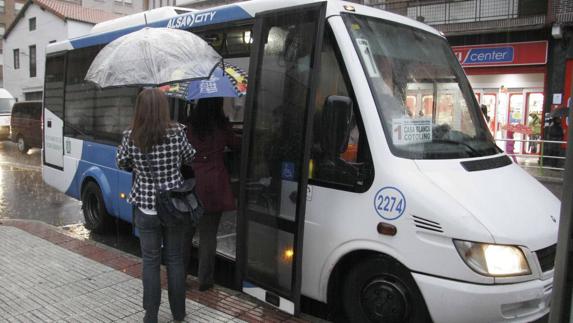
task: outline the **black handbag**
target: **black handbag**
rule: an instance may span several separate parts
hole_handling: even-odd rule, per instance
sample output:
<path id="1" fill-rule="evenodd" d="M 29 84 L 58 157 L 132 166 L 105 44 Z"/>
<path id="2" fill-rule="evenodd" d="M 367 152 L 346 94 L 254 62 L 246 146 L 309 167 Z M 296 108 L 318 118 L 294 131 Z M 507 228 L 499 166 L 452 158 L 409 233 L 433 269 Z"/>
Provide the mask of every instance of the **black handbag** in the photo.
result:
<path id="1" fill-rule="evenodd" d="M 147 154 L 144 154 L 149 168 L 153 177 L 154 185 L 156 190 L 155 197 L 155 205 L 158 216 L 163 226 L 175 226 L 191 224 L 192 225 L 197 225 L 199 220 L 204 213 L 204 209 L 202 204 L 195 193 L 195 179 L 186 179 L 180 187 L 174 189 L 168 190 L 161 189 L 156 176 L 155 172 Z"/>

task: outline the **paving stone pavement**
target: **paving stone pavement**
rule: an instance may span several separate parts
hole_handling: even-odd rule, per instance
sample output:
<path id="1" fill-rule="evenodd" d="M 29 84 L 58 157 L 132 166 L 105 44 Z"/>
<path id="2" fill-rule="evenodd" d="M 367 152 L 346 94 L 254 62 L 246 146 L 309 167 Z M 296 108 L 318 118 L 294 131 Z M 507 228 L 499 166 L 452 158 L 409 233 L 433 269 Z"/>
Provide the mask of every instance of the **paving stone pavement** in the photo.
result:
<path id="1" fill-rule="evenodd" d="M 80 241 L 62 234 L 55 229 L 42 223 L 11 221 L 2 220 L 0 224 L 0 321 L 7 322 L 141 322 L 144 314 L 142 304 L 141 260 L 86 241 Z M 186 322 L 306 322 L 301 319 L 292 317 L 263 305 L 245 300 L 240 297 L 216 288 L 206 293 L 200 293 L 193 288 L 187 292 L 186 308 L 187 312 Z M 159 317 L 159 322 L 171 322 L 172 318 L 168 303 L 167 291 L 163 289 Z M 166 278 L 163 270 L 162 277 L 164 287 Z"/>

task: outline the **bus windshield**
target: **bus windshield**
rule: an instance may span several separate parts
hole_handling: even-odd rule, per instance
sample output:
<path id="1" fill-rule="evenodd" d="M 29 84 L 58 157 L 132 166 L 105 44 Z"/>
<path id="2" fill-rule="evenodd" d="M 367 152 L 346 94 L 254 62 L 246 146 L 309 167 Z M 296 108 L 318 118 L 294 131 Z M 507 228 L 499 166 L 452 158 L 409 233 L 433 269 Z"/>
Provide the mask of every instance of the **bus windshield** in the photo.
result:
<path id="1" fill-rule="evenodd" d="M 11 98 L 0 98 L 0 114 L 9 114 L 11 113 L 13 104 L 14 104 L 15 100 Z"/>
<path id="2" fill-rule="evenodd" d="M 344 14 L 344 20 L 358 52 L 376 102 L 377 108 L 391 151 L 397 156 L 412 159 L 441 159 L 464 158 L 493 155 L 501 151 L 495 144 L 463 72 L 445 39 L 428 32 L 374 18 L 356 15 Z"/>

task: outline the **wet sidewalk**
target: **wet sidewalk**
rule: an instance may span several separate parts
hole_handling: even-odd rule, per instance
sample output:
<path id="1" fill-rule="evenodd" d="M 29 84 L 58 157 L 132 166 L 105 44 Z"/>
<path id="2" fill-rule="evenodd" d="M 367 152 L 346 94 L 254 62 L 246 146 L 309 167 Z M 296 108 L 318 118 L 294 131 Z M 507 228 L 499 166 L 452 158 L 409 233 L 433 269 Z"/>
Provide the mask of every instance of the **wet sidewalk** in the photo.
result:
<path id="1" fill-rule="evenodd" d="M 78 240 L 65 234 L 55 227 L 36 221 L 0 220 L 0 317 L 7 322 L 141 322 L 144 314 L 142 307 L 141 259 L 103 245 L 89 241 Z M 238 292 L 218 287 L 206 292 L 199 292 L 195 281 L 188 279 L 186 322 L 307 322 L 307 320 L 292 317 L 277 311 Z M 162 267 L 162 281 L 163 291 L 159 322 L 172 322 L 169 308 L 166 287 L 166 273 Z"/>

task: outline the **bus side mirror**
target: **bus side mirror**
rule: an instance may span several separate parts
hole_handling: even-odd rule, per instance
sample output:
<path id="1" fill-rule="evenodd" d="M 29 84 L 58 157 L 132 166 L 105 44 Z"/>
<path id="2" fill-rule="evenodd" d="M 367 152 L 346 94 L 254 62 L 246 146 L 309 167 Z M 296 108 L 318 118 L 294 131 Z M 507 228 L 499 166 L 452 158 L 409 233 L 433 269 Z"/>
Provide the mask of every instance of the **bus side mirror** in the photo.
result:
<path id="1" fill-rule="evenodd" d="M 324 154 L 330 159 L 330 158 L 334 159 L 347 150 L 348 143 L 353 121 L 352 111 L 353 103 L 351 99 L 345 96 L 336 96 L 335 95 L 327 97 L 322 115 L 322 124 L 321 147 Z"/>

